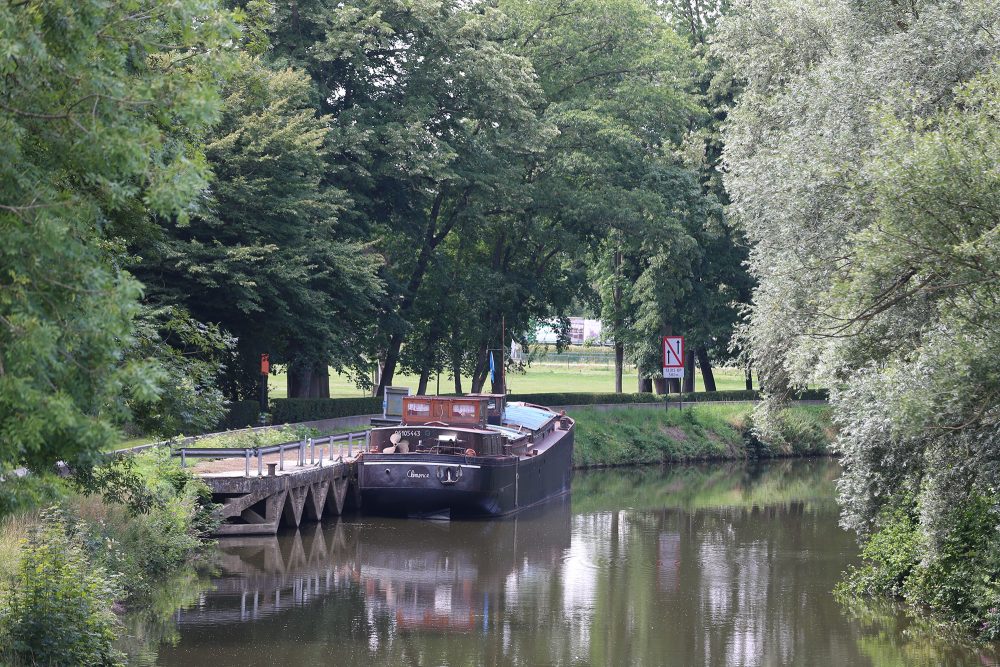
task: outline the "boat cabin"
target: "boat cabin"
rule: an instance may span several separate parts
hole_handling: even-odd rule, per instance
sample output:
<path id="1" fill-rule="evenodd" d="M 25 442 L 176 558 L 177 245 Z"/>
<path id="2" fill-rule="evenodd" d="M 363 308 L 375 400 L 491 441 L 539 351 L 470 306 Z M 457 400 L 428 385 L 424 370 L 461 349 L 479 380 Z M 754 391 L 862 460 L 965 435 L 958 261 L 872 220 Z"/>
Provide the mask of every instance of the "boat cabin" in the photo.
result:
<path id="1" fill-rule="evenodd" d="M 507 398 L 505 394 L 499 394 L 480 393 L 476 394 L 469 394 L 466 396 L 487 398 L 487 423 L 495 425 L 500 425 L 503 421 L 505 407 Z"/>
<path id="2" fill-rule="evenodd" d="M 488 398 L 476 396 L 460 397 L 423 396 L 407 396 L 402 399 L 403 408 L 402 424 L 407 426 L 422 425 L 443 425 L 483 429 L 487 423 L 488 411 Z"/>

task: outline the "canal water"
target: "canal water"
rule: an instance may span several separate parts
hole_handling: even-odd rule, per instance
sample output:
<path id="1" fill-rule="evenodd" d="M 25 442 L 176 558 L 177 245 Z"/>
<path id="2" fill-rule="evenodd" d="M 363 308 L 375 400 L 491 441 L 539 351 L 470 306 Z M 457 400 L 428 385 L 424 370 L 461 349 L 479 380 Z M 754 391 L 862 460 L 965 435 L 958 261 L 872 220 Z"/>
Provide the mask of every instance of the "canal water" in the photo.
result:
<path id="1" fill-rule="evenodd" d="M 997 665 L 996 654 L 953 639 L 889 606 L 837 601 L 831 591 L 858 551 L 852 536 L 839 528 L 834 484 L 840 468 L 834 460 L 812 460 L 752 465 L 721 465 L 584 472 L 575 475 L 572 496 L 509 520 L 449 523 L 353 516 L 274 537 L 226 539 L 218 545 L 218 573 L 171 619 L 172 629 L 150 658 L 158 665 L 230 665 L 596 665 Z"/>

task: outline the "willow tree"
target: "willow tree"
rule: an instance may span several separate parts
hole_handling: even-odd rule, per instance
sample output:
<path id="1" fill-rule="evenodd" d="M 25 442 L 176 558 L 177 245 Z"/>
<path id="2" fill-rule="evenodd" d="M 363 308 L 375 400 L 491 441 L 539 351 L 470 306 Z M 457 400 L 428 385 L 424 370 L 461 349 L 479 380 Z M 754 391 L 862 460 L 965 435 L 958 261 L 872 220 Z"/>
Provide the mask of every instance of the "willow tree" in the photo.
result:
<path id="1" fill-rule="evenodd" d="M 831 386 L 845 468 L 840 490 L 845 523 L 870 542 L 869 567 L 854 579 L 860 591 L 896 593 L 942 610 L 997 637 L 1000 567 L 992 555 L 997 553 L 1000 408 L 997 266 L 998 185 L 997 60 L 1000 55 L 1000 10 L 994 2 L 744 2 L 725 28 L 719 49 L 746 85 L 726 132 L 731 209 L 753 243 L 749 266 L 757 279 L 747 340 L 771 400 L 758 413 L 761 428 L 781 428 L 775 406 L 791 387 L 816 381 Z"/>

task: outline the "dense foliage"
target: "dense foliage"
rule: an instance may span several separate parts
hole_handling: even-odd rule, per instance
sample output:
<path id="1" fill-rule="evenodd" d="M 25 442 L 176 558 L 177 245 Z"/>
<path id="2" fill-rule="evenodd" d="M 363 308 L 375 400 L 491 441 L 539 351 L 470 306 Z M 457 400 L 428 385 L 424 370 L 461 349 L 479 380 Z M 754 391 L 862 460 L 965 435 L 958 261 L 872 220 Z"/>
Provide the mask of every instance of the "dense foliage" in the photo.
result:
<path id="1" fill-rule="evenodd" d="M 0 467 L 45 467 L 60 459 L 80 465 L 115 438 L 115 429 L 166 436 L 203 431 L 225 419 L 226 406 L 257 397 L 260 353 L 286 368 L 290 398 L 326 398 L 331 367 L 380 392 L 400 369 L 417 373 L 422 394 L 432 373 L 450 372 L 457 392 L 482 389 L 489 377 L 490 359 L 507 340 L 525 341 L 537 322 L 589 309 L 603 311 L 621 372 L 626 356 L 640 367 L 644 390 L 658 367 L 658 335 L 687 329 L 704 371 L 721 355 L 743 286 L 737 237 L 724 221 L 716 136 L 728 87 L 709 87 L 717 63 L 704 48 L 725 3 L 656 7 L 641 0 L 506 1 L 499 3 L 304 0 L 291 6 L 259 0 L 214 0 L 42 2 L 27 0 L 0 8 L 3 65 L 0 222 L 6 243 L 0 251 Z M 239 422 L 254 421 L 241 405 Z"/>
<path id="2" fill-rule="evenodd" d="M 0 660 L 16 660 L 25 664 L 66 665 L 121 665 L 123 656 L 112 647 L 121 623 L 111 608 L 120 591 L 121 580 L 95 564 L 83 545 L 81 537 L 75 533 L 58 511 L 50 511 L 23 549 L 17 583 L 11 590 L 6 605 L 0 609 Z"/>
<path id="3" fill-rule="evenodd" d="M 9 518 L 24 525 L 24 545 L 3 544 L 12 537 L 9 526 L 0 525 L 0 552 L 10 559 L 0 564 L 0 663 L 78 665 L 117 664 L 123 658 L 111 645 L 121 637 L 120 612 L 148 605 L 157 589 L 181 569 L 201 565 L 206 536 L 214 530 L 217 521 L 208 487 L 173 461 L 167 449 L 113 459 L 70 481 L 62 479 L 46 480 L 52 491 L 45 495 L 59 505 L 35 516 L 23 514 Z"/>
<path id="4" fill-rule="evenodd" d="M 17 464 L 45 467 L 60 459 L 82 459 L 114 438 L 111 417 L 120 416 L 128 395 L 144 400 L 155 398 L 162 373 L 142 359 L 122 360 L 137 312 L 141 286 L 120 268 L 120 248 L 101 232 L 113 219 L 137 214 L 185 218 L 209 174 L 198 134 L 218 118 L 219 100 L 212 74 L 226 67 L 222 46 L 237 33 L 230 18 L 203 1 L 112 3 L 94 0 L 27 1 L 0 5 L 0 48 L 2 52 L 0 102 L 0 255 L 0 471 Z M 212 69 L 202 68 L 212 50 Z"/>
<path id="5" fill-rule="evenodd" d="M 791 387 L 813 381 L 831 386 L 845 469 L 840 487 L 844 524 L 862 535 L 871 567 L 856 582 L 857 589 L 895 594 L 947 613 L 994 637 L 1000 586 L 1000 567 L 995 557 L 1000 516 L 1000 287 L 997 213 L 1000 209 L 1000 93 L 1000 9 L 995 2 L 766 2 L 743 3 L 725 25 L 719 51 L 745 85 L 726 132 L 727 185 L 734 215 L 753 244 L 749 265 L 757 281 L 745 341 L 772 397 L 779 401 Z M 762 434 L 774 425 L 773 401 L 757 412 Z"/>

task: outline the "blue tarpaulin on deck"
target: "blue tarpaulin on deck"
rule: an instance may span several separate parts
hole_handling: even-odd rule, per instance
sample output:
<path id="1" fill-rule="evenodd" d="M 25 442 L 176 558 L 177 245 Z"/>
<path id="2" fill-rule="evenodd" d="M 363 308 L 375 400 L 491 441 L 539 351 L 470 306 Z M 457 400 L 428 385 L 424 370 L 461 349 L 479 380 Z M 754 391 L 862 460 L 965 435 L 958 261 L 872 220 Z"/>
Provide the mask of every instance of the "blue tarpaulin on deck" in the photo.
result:
<path id="1" fill-rule="evenodd" d="M 520 425 L 531 430 L 535 430 L 539 428 L 557 414 L 548 410 L 512 403 L 506 406 L 503 420 L 505 425 Z"/>

